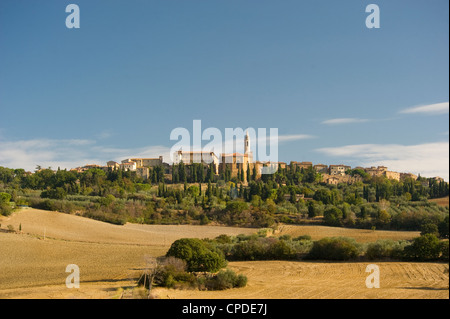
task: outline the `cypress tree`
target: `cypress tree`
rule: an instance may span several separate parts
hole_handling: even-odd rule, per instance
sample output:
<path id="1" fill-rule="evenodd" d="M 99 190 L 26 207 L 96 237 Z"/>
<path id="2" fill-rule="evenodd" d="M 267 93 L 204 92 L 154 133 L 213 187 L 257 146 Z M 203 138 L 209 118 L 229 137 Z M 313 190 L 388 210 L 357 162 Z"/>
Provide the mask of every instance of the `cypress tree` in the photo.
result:
<path id="1" fill-rule="evenodd" d="M 209 168 L 209 175 L 208 177 L 211 182 L 215 181 L 214 180 L 215 171 L 214 168 L 214 164 L 212 163 L 210 163 Z"/>

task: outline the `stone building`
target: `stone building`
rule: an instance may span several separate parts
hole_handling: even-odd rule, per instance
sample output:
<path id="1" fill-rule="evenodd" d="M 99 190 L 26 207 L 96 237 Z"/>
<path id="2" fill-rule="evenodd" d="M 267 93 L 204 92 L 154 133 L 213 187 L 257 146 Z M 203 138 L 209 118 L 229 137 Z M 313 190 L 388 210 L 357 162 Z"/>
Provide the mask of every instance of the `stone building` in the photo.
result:
<path id="1" fill-rule="evenodd" d="M 329 168 L 329 174 L 332 175 L 337 175 L 344 176 L 346 173 L 346 171 L 351 169 L 351 167 L 346 165 L 340 164 L 338 165 L 330 165 Z"/>
<path id="2" fill-rule="evenodd" d="M 107 167 L 111 169 L 112 170 L 119 169 L 120 167 L 119 163 L 118 163 L 114 161 L 108 161 L 107 163 Z"/>
<path id="3" fill-rule="evenodd" d="M 400 173 L 391 171 L 385 171 L 385 175 L 388 179 L 392 179 L 398 181 L 400 181 Z"/>
<path id="4" fill-rule="evenodd" d="M 175 165 L 180 164 L 182 161 L 187 167 L 191 164 L 196 163 L 202 164 L 205 166 L 209 166 L 212 162 L 215 174 L 219 174 L 219 160 L 217 156 L 213 152 L 195 151 L 183 151 L 181 150 L 174 153 L 173 161 Z"/>
<path id="5" fill-rule="evenodd" d="M 137 166 L 136 162 L 129 161 L 127 162 L 123 161 L 120 165 L 119 163 L 119 169 L 122 169 L 126 171 L 136 171 L 137 167 Z"/>
<path id="6" fill-rule="evenodd" d="M 132 162 L 136 162 L 137 167 L 148 167 L 163 166 L 163 156 L 159 156 L 159 158 L 133 158 L 122 161 L 122 163 L 127 161 Z"/>
<path id="7" fill-rule="evenodd" d="M 410 173 L 400 173 L 400 180 L 403 180 L 408 178 L 412 178 L 413 180 L 417 180 L 418 176 L 414 174 Z"/>
<path id="8" fill-rule="evenodd" d="M 386 175 L 387 167 L 383 166 L 381 166 L 375 167 L 373 166 L 369 168 L 365 168 L 365 172 L 371 176 L 384 176 Z"/>
<path id="9" fill-rule="evenodd" d="M 349 184 L 353 184 L 362 181 L 362 177 L 358 175 L 353 176 L 349 175 L 337 175 L 323 174 L 322 177 L 322 182 L 325 183 L 332 185 L 336 185 L 342 183 Z"/>
<path id="10" fill-rule="evenodd" d="M 392 171 L 388 171 L 388 168 L 385 166 L 381 166 L 375 167 L 373 166 L 369 168 L 365 168 L 364 171 L 371 176 L 379 177 L 384 176 L 389 179 L 400 181 L 401 177 L 401 174 L 397 172 Z"/>
<path id="11" fill-rule="evenodd" d="M 313 167 L 313 166 L 312 162 L 302 162 L 292 161 L 291 160 L 290 165 L 296 167 L 297 170 L 301 170 L 302 169 L 306 170 Z"/>
<path id="12" fill-rule="evenodd" d="M 317 164 L 313 166 L 316 172 L 324 174 L 328 174 L 329 172 L 328 166 L 323 164 Z"/>

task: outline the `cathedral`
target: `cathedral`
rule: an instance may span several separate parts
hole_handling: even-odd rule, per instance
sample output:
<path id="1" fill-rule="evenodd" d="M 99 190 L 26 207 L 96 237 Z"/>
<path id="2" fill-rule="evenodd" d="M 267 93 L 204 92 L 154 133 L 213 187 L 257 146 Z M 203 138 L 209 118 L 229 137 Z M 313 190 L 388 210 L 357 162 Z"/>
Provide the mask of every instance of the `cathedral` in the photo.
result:
<path id="1" fill-rule="evenodd" d="M 222 154 L 221 159 L 219 166 L 219 170 L 220 174 L 229 174 L 229 178 L 236 177 L 242 181 L 248 181 L 248 175 L 252 173 L 254 166 L 253 155 L 250 149 L 250 136 L 247 130 L 244 140 L 244 154 L 235 152 L 235 153 L 226 154 Z"/>

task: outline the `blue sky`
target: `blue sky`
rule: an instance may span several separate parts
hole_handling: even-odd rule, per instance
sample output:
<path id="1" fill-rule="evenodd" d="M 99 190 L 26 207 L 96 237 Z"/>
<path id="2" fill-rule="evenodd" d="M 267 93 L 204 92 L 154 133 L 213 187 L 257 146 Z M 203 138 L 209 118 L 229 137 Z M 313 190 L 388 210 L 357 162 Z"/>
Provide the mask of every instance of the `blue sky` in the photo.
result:
<path id="1" fill-rule="evenodd" d="M 1 0 L 0 5 L 0 166 L 23 167 L 31 171 L 37 165 L 67 168 L 135 156 L 166 156 L 174 142 L 169 137 L 173 128 L 182 127 L 192 130 L 193 120 L 202 120 L 202 128 L 277 128 L 280 136 L 279 160 L 288 162 L 292 160 L 329 164 L 345 163 L 355 166 L 385 165 L 394 170 L 448 178 L 449 172 L 449 91 L 449 5 L 447 0 L 421 1 L 367 1 L 357 0 L 335 1 L 243 0 L 133 1 L 27 1 Z M 80 29 L 66 29 L 66 5 L 76 3 L 80 9 Z M 379 5 L 381 28 L 366 29 L 366 6 L 371 3 Z"/>

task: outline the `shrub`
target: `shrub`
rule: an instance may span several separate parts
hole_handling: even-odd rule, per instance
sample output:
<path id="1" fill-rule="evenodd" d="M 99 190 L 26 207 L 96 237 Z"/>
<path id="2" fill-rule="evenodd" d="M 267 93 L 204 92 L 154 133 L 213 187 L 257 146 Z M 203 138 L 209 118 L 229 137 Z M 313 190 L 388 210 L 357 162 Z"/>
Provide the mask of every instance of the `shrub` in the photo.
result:
<path id="1" fill-rule="evenodd" d="M 405 248 L 405 258 L 410 259 L 424 261 L 431 260 L 435 260 L 439 258 L 441 251 L 440 243 L 438 238 L 433 234 L 426 234 L 414 239 L 412 244 Z"/>
<path id="2" fill-rule="evenodd" d="M 288 243 L 284 240 L 278 240 L 276 241 L 270 245 L 269 250 L 269 255 L 271 259 L 280 260 L 287 260 L 291 259 L 295 256 L 294 251 L 291 246 L 287 244 Z"/>
<path id="3" fill-rule="evenodd" d="M 1 192 L 0 193 L 0 215 L 8 216 L 11 214 L 12 210 L 11 206 L 10 205 L 11 196 L 9 193 Z"/>
<path id="4" fill-rule="evenodd" d="M 335 238 L 324 238 L 318 241 L 314 242 L 312 249 L 306 257 L 306 259 L 337 260 L 349 260 L 358 257 L 359 253 L 359 246 L 353 239 L 341 237 Z"/>
<path id="5" fill-rule="evenodd" d="M 209 290 L 223 290 L 232 288 L 245 287 L 247 283 L 247 277 L 243 275 L 238 275 L 233 271 L 229 269 L 225 269 L 227 270 L 222 270 L 216 275 L 208 279 L 205 283 L 205 287 Z"/>
<path id="6" fill-rule="evenodd" d="M 0 215 L 8 216 L 12 213 L 12 209 L 10 205 L 8 204 L 10 203 L 0 203 Z"/>
<path id="7" fill-rule="evenodd" d="M 196 286 L 196 279 L 195 274 L 189 273 L 184 270 L 177 269 L 175 265 L 170 264 L 168 265 L 160 266 L 156 269 L 154 277 L 154 284 L 160 286 L 170 288 L 174 288 L 178 284 L 187 284 L 190 286 Z"/>
<path id="8" fill-rule="evenodd" d="M 11 195 L 9 193 L 1 192 L 0 193 L 0 204 L 9 204 L 9 203 L 11 199 Z"/>
<path id="9" fill-rule="evenodd" d="M 248 207 L 247 203 L 241 201 L 237 201 L 231 201 L 228 203 L 227 204 L 225 210 L 232 214 L 239 214 L 243 212 L 244 210 L 248 208 Z"/>
<path id="10" fill-rule="evenodd" d="M 342 211 L 338 208 L 334 206 L 325 211 L 324 214 L 324 222 L 326 225 L 335 226 L 340 226 L 341 224 L 341 220 L 343 216 L 343 215 Z"/>
<path id="11" fill-rule="evenodd" d="M 296 241 L 274 238 L 257 237 L 245 241 L 241 241 L 233 245 L 221 245 L 220 248 L 226 255 L 229 260 L 287 260 L 298 259 L 300 255 L 304 254 L 306 250 L 310 251 L 307 244 L 311 241 Z"/>
<path id="12" fill-rule="evenodd" d="M 223 244 L 227 244 L 232 243 L 232 237 L 225 234 L 222 234 L 218 236 L 215 239 L 218 243 Z"/>
<path id="13" fill-rule="evenodd" d="M 178 258 L 184 260 L 187 264 L 188 271 L 200 271 L 215 272 L 226 266 L 226 261 L 223 255 L 216 251 L 212 251 L 206 246 L 204 242 L 199 239 L 191 238 L 185 238 L 174 241 L 166 255 Z"/>
<path id="14" fill-rule="evenodd" d="M 292 235 L 286 234 L 281 236 L 280 235 L 279 240 L 290 240 L 292 239 L 291 236 Z"/>
<path id="15" fill-rule="evenodd" d="M 370 260 L 388 258 L 401 258 L 405 247 L 410 244 L 406 241 L 381 240 L 378 240 L 374 243 L 368 244 L 365 256 Z"/>
<path id="16" fill-rule="evenodd" d="M 103 206 L 108 206 L 112 204 L 116 199 L 113 194 L 109 194 L 105 197 L 103 197 L 99 198 L 98 202 Z"/>
<path id="17" fill-rule="evenodd" d="M 206 225 L 210 223 L 210 221 L 206 215 L 207 214 L 202 214 L 200 218 L 200 225 Z"/>
<path id="18" fill-rule="evenodd" d="M 67 192 L 62 188 L 60 187 L 58 187 L 54 189 L 49 189 L 42 191 L 41 196 L 41 198 L 61 199 L 63 199 L 67 196 Z"/>
<path id="19" fill-rule="evenodd" d="M 157 286 L 161 286 L 171 288 L 178 284 L 183 285 L 187 284 L 191 286 L 196 286 L 196 278 L 194 274 L 186 272 L 186 264 L 183 260 L 172 257 L 163 257 L 157 259 L 157 264 L 156 268 L 152 269 L 150 273 L 144 273 L 138 281 L 138 286 L 143 286 L 148 289 L 150 285 L 150 278 L 153 277 L 153 285 Z"/>
<path id="20" fill-rule="evenodd" d="M 241 241 L 234 245 L 231 250 L 231 255 L 228 257 L 232 260 L 262 260 L 269 259 L 267 252 L 267 246 L 268 240 L 272 241 L 276 239 L 261 240 L 255 240 L 251 240 Z"/>
<path id="21" fill-rule="evenodd" d="M 295 241 L 307 240 L 311 240 L 311 236 L 309 235 L 303 235 L 299 236 L 293 239 Z"/>
<path id="22" fill-rule="evenodd" d="M 426 223 L 421 226 L 421 235 L 429 234 L 433 234 L 437 236 L 439 236 L 439 230 L 437 225 L 432 223 Z"/>
<path id="23" fill-rule="evenodd" d="M 448 262 L 449 260 L 449 241 L 443 241 L 441 242 L 440 243 L 440 250 L 441 254 L 440 258 L 443 260 Z"/>
<path id="24" fill-rule="evenodd" d="M 442 222 L 440 222 L 438 226 L 439 234 L 441 238 L 449 238 L 449 215 L 447 215 Z"/>
<path id="25" fill-rule="evenodd" d="M 241 274 L 239 274 L 236 278 L 234 283 L 234 287 L 237 288 L 245 287 L 247 285 L 248 279 L 245 275 Z M 448 253 L 447 255 L 447 261 L 448 259 Z"/>

